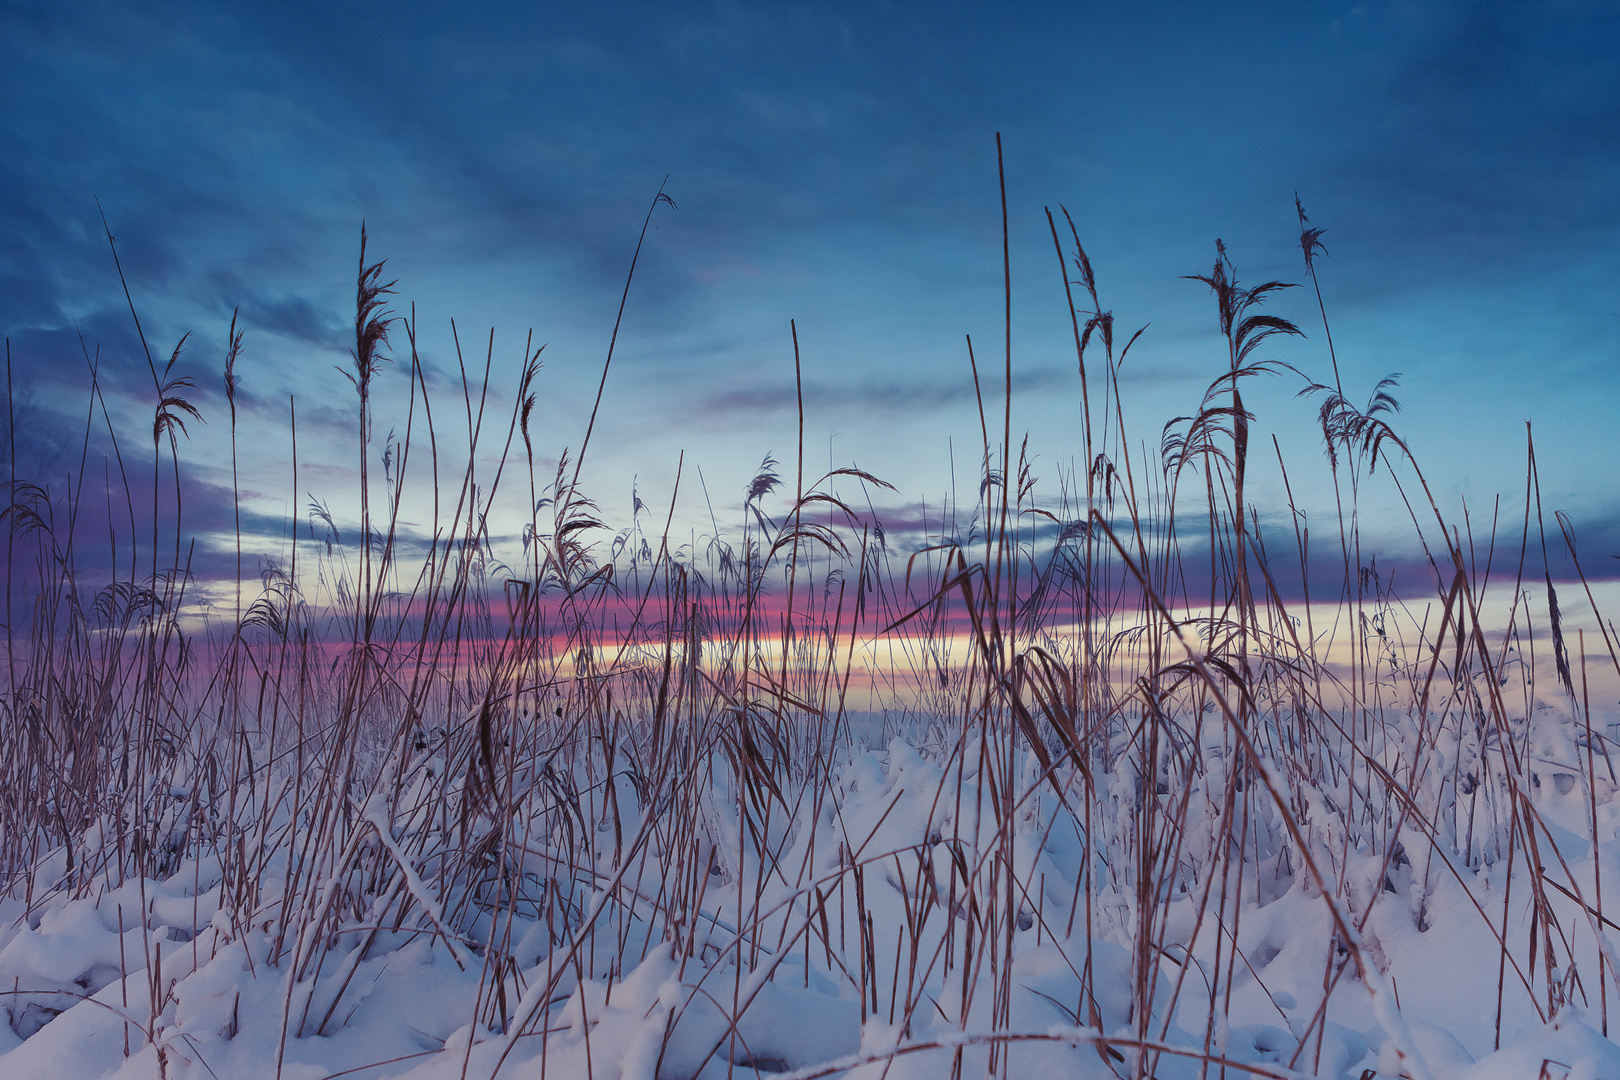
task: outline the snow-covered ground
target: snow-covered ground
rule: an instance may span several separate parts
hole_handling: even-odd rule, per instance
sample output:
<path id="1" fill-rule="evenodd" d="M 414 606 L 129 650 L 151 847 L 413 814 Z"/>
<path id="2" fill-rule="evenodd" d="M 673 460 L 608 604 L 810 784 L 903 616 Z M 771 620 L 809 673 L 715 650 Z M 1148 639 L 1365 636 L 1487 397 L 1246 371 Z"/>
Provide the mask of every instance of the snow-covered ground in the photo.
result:
<path id="1" fill-rule="evenodd" d="M 1508 805 L 1482 780 L 1424 823 L 1415 808 L 1381 846 L 1342 825 L 1365 771 L 1326 789 L 1284 755 L 1248 770 L 1216 726 L 1204 733 L 1194 788 L 1162 783 L 1153 817 L 1129 753 L 1091 779 L 984 730 L 916 726 L 884 745 L 853 739 L 802 768 L 742 777 L 717 754 L 649 804 L 627 753 L 615 787 L 582 766 L 572 778 L 521 773 L 534 795 L 514 800 L 504 872 L 453 872 L 446 851 L 491 835 L 492 822 L 445 819 L 444 761 L 426 750 L 405 767 L 398 796 L 364 801 L 342 823 L 298 821 L 283 807 L 234 854 L 182 852 L 163 879 L 74 874 L 60 846 L 0 908 L 0 1077 L 101 1078 L 576 1078 L 622 1080 L 768 1075 L 912 1078 L 994 1075 L 1015 1077 L 1404 1076 L 1452 1080 L 1620 1080 L 1620 1047 L 1600 1033 L 1620 995 L 1598 956 L 1591 808 L 1595 805 L 1604 884 L 1618 882 L 1615 784 L 1589 792 L 1583 761 L 1540 755 L 1527 764 L 1544 884 L 1489 849 L 1509 823 L 1486 828 L 1480 817 Z M 74 845 L 76 865 L 96 862 L 118 833 L 109 820 Z M 1286 785 L 1305 850 L 1279 815 L 1265 780 Z M 1548 744 L 1574 751 L 1567 720 L 1546 719 Z M 269 782 L 241 794 L 239 812 L 278 799 Z M 1393 726 L 1384 752 L 1393 762 L 1418 734 Z M 1362 940 L 1351 950 L 1334 922 L 1334 903 Z M 333 842 L 301 848 L 300 838 L 324 826 Z M 1552 925 L 1552 958 L 1535 927 Z"/>

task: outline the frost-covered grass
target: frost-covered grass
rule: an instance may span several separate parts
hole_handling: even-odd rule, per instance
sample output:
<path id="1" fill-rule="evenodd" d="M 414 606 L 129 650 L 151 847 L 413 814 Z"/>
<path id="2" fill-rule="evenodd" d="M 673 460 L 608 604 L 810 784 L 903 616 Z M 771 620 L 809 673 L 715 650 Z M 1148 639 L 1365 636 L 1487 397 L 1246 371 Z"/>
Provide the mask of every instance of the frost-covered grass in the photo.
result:
<path id="1" fill-rule="evenodd" d="M 1443 515 L 1394 426 L 1390 384 L 1358 410 L 1334 379 L 1314 389 L 1341 516 L 1316 537 L 1344 555 L 1330 581 L 1305 553 L 1306 535 L 1260 537 L 1244 498 L 1251 424 L 1240 395 L 1247 379 L 1279 369 L 1252 349 L 1294 327 L 1258 311 L 1276 283 L 1245 290 L 1223 252 L 1209 276 L 1230 361 L 1192 417 L 1169 428 L 1160 461 L 1130 460 L 1114 327 L 1071 233 L 1085 472 L 1045 499 L 1005 412 L 983 426 L 982 484 L 918 549 L 899 551 L 881 531 L 882 480 L 854 469 L 787 481 L 769 458 L 744 496 L 741 527 L 685 545 L 636 519 L 612 541 L 577 481 L 587 441 L 542 484 L 529 421 L 539 368 L 527 352 L 505 431 L 466 395 L 469 446 L 500 442 L 501 474 L 447 479 L 413 342 L 386 377 L 412 379 L 410 407 L 379 454 L 369 393 L 390 328 L 379 271 L 361 256 L 353 376 L 360 407 L 359 551 L 314 544 L 246 590 L 237 611 L 196 622 L 175 528 L 137 531 L 132 489 L 123 576 L 92 593 L 74 568 L 71 494 L 14 486 L 10 586 L 34 605 L 12 637 L 0 763 L 0 1075 L 68 1077 L 802 1077 L 1620 1077 L 1620 1049 L 1606 1038 L 1616 967 L 1601 886 L 1614 880 L 1620 818 L 1610 727 L 1590 714 L 1587 644 L 1570 661 L 1561 622 L 1531 627 L 1540 511 L 1527 496 L 1522 539 L 1491 571 Z M 1433 573 L 1431 595 L 1395 595 L 1355 532 L 1362 490 L 1399 482 Z M 154 485 L 184 486 L 179 447 L 186 384 L 155 366 Z M 407 566 L 400 508 L 433 505 L 427 555 Z M 1487 619 L 1487 590 L 1512 583 L 1505 615 Z M 510 552 L 489 520 L 520 522 Z M 1281 541 L 1301 549 L 1292 565 L 1266 554 Z M 999 402 L 974 358 L 987 416 Z M 227 367 L 234 431 L 236 335 Z M 1604 639 L 1601 616 L 1569 607 Z"/>

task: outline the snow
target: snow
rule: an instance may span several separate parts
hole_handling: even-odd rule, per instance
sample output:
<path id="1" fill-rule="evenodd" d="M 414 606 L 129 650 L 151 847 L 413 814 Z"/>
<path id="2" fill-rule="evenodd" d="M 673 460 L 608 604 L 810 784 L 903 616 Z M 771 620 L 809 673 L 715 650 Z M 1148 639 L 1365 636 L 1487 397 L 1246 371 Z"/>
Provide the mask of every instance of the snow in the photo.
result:
<path id="1" fill-rule="evenodd" d="M 172 876 L 51 891 L 49 879 L 68 880 L 64 861 L 44 868 L 31 903 L 13 894 L 0 902 L 1 1077 L 327 1079 L 331 1078 L 709 1080 L 742 1075 L 896 1080 L 986 1073 L 1088 1080 L 1130 1075 L 1140 1054 L 1163 1080 L 1219 1075 L 1218 1059 L 1268 1077 L 1620 1080 L 1620 1045 L 1600 1034 L 1607 994 L 1592 921 L 1559 889 L 1544 890 L 1568 941 L 1554 975 L 1565 995 L 1545 1021 L 1512 968 L 1517 964 L 1547 994 L 1525 951 L 1533 889 L 1500 861 L 1474 866 L 1408 830 L 1380 888 L 1381 856 L 1349 850 L 1339 918 L 1356 922 L 1371 981 L 1357 971 L 1312 876 L 1262 851 L 1238 897 L 1208 900 L 1190 879 L 1166 899 L 1155 931 L 1162 946 L 1150 992 L 1153 1022 L 1146 1038 L 1132 1021 L 1135 912 L 1113 852 L 1093 851 L 1091 909 L 1084 908 L 1082 826 L 1024 753 L 1011 840 L 993 828 L 998 798 L 969 754 L 951 757 L 917 739 L 896 738 L 880 750 L 845 747 L 820 804 L 768 823 L 778 867 L 805 866 L 799 880 L 760 871 L 723 782 L 705 796 L 710 832 L 697 917 L 672 926 L 617 903 L 670 854 L 641 844 L 659 824 L 631 790 L 619 792 L 622 845 L 604 844 L 571 893 L 570 932 L 558 938 L 537 911 L 452 909 L 410 833 L 411 816 L 367 799 L 345 853 L 392 861 L 396 885 L 349 913 L 329 940 L 278 940 L 273 932 L 287 861 L 265 867 L 256 913 L 233 908 L 215 856 L 188 858 Z M 990 869 L 1010 860 L 1012 892 L 974 894 L 971 903 L 1015 902 L 1011 963 L 942 966 L 947 936 L 966 933 L 969 899 L 949 868 Z M 1537 806 L 1564 862 L 1548 861 L 1548 877 L 1580 896 L 1595 886 L 1587 797 L 1582 782 L 1538 785 Z M 1302 787 L 1275 766 L 1274 781 L 1303 791 L 1316 851 L 1347 848 L 1328 805 L 1347 793 Z M 1612 881 L 1619 855 L 1613 785 L 1601 791 L 1599 860 Z M 1137 797 L 1123 769 L 1099 793 L 1106 805 Z M 1498 1045 L 1497 993 L 1503 921 L 1510 944 Z M 524 850 L 555 872 L 561 854 L 538 836 Z M 876 1005 L 861 992 L 851 966 L 875 964 Z M 1221 933 L 1212 933 L 1200 903 L 1225 904 Z M 342 903 L 330 863 L 322 903 Z M 405 894 L 413 917 L 385 926 Z M 1212 758 L 1210 789 L 1225 782 Z M 918 904 L 940 909 L 920 924 Z"/>

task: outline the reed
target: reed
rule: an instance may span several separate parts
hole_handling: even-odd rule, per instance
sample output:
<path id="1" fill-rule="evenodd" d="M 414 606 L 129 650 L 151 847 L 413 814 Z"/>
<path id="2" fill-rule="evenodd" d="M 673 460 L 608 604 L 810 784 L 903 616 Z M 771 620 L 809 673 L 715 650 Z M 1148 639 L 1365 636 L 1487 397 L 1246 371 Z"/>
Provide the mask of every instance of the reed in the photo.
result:
<path id="1" fill-rule="evenodd" d="M 324 535 L 254 581 L 243 574 L 241 510 L 236 515 L 234 605 L 194 616 L 181 468 L 195 378 L 179 346 L 153 377 L 150 529 L 120 454 L 117 484 L 34 485 L 13 475 L 8 510 L 8 680 L 0 700 L 0 908 L 15 934 L 79 903 L 119 926 L 120 963 L 75 981 L 12 986 L 0 1006 L 21 1036 L 91 995 L 124 1024 L 125 1050 L 162 1075 L 191 1075 L 244 1039 L 243 996 L 270 1010 L 253 1074 L 278 1077 L 365 1016 L 389 958 L 418 947 L 462 973 L 445 1028 L 376 1058 L 367 1075 L 397 1074 L 435 1060 L 455 1076 L 643 1076 L 848 1075 L 1024 1075 L 1033 1067 L 1114 1076 L 1334 1075 L 1357 1060 L 1334 1017 L 1373 1018 L 1406 1076 L 1431 1076 L 1397 998 L 1395 943 L 1438 929 L 1491 950 L 1496 1035 L 1584 1006 L 1607 1032 L 1607 987 L 1619 974 L 1589 840 L 1602 841 L 1617 785 L 1607 721 L 1591 712 L 1584 629 L 1572 660 L 1552 576 L 1531 448 L 1517 551 L 1492 521 L 1486 556 L 1434 495 L 1398 426 L 1395 376 L 1353 406 L 1333 348 L 1317 263 L 1324 251 L 1300 204 L 1301 248 L 1322 319 L 1332 383 L 1299 374 L 1317 363 L 1296 324 L 1259 309 L 1289 284 L 1244 285 L 1224 244 L 1208 274 L 1221 358 L 1196 409 L 1164 426 L 1156 457 L 1145 458 L 1118 375 L 1141 330 L 1121 344 L 1071 217 L 1047 214 L 1072 317 L 1085 472 L 1044 488 L 1014 427 L 1011 250 L 1007 251 L 1004 385 L 988 391 L 967 343 L 983 424 L 977 490 L 914 549 L 894 546 L 876 509 L 889 484 L 849 467 L 807 479 L 802 444 L 787 467 L 767 456 L 738 504 L 741 522 L 684 543 L 671 534 L 679 477 L 661 531 L 637 492 L 631 522 L 615 533 L 579 480 L 592 426 L 551 475 L 537 473 L 535 407 L 545 376 L 531 338 L 511 366 L 488 344 L 482 377 L 460 354 L 461 402 L 436 402 L 416 347 L 415 313 L 397 320 L 362 229 L 351 372 L 358 403 L 357 536 L 299 485 L 296 413 L 287 414 L 294 498 Z M 1316 405 L 1324 455 L 1283 475 L 1325 467 L 1339 510 L 1327 529 L 1340 566 L 1323 581 L 1303 512 L 1248 501 L 1256 425 L 1242 389 L 1259 376 L 1297 380 Z M 1357 531 L 1362 498 L 1377 483 L 1399 491 L 1433 580 L 1394 589 Z M 245 965 L 224 1025 L 195 1022 L 188 981 L 234 947 Z M 110 500 L 112 579 L 90 583 L 75 525 L 86 498 Z M 232 321 L 224 367 L 236 490 L 237 387 L 253 379 L 253 346 Z M 409 401 L 378 453 L 372 385 L 405 379 Z M 1282 952 L 1319 972 L 1314 1000 L 1265 988 Z M 121 447 L 92 368 L 85 433 Z M 433 507 L 420 558 L 400 539 L 407 500 Z M 1620 676 L 1613 631 L 1583 575 L 1583 611 Z M 1248 1034 L 1258 1001 L 1288 1030 L 1265 1046 Z M 1545 627 L 1522 584 L 1540 558 L 1546 591 Z M 492 516 L 521 522 L 519 549 L 498 551 Z M 1486 616 L 1502 588 L 1501 560 L 1518 562 L 1504 617 Z M 1301 933 L 1284 942 L 1269 930 L 1285 907 Z M 489 407 L 499 381 L 512 382 L 510 416 Z"/>

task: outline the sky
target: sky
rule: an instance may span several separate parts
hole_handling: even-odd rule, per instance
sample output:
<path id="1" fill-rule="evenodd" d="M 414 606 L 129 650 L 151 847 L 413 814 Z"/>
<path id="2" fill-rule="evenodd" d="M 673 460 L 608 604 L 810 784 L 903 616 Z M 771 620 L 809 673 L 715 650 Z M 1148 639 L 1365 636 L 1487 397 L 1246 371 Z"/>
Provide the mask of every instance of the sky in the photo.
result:
<path id="1" fill-rule="evenodd" d="M 346 377 L 361 222 L 403 314 L 412 310 L 447 461 L 466 440 L 455 340 L 475 380 L 490 357 L 492 424 L 503 437 L 527 341 L 544 346 L 532 430 L 543 471 L 580 446 L 644 217 L 661 189 L 629 295 L 582 479 L 615 529 L 629 523 L 635 497 L 663 517 L 682 464 L 676 531 L 741 520 L 744 490 L 767 452 L 791 475 L 798 442 L 791 323 L 798 328 L 808 474 L 856 464 L 895 485 L 878 503 L 891 522 L 921 522 L 953 488 L 971 502 L 979 437 L 967 338 L 999 412 L 1004 293 L 996 134 L 1003 144 L 1012 281 L 1013 437 L 1026 433 L 1045 492 L 1084 464 L 1072 330 L 1045 210 L 1068 209 L 1123 333 L 1148 325 L 1119 377 L 1129 439 L 1145 450 L 1170 418 L 1192 412 L 1226 362 L 1208 289 L 1185 276 L 1209 272 L 1219 237 L 1244 281 L 1306 282 L 1294 197 L 1326 233 L 1318 273 L 1347 395 L 1362 401 L 1385 374 L 1401 373 L 1396 421 L 1449 515 L 1487 521 L 1499 494 L 1505 524 L 1524 512 L 1526 421 L 1533 423 L 1544 513 L 1568 511 L 1593 575 L 1619 573 L 1620 215 L 1620 10 L 1601 3 L 890 4 L 59 4 L 12 0 L 0 9 L 0 318 L 9 346 L 22 474 L 60 491 L 83 459 L 94 486 L 110 482 L 108 420 L 136 477 L 150 473 L 153 379 L 130 314 L 132 302 L 159 367 L 189 332 L 175 369 L 200 413 L 180 446 L 189 515 L 210 573 L 223 573 L 230 513 L 229 416 L 220 377 L 233 310 L 243 333 L 237 419 L 249 550 L 284 555 L 285 520 L 320 499 L 341 526 L 355 521 L 356 397 Z M 1302 376 L 1258 379 L 1248 397 L 1267 453 L 1276 434 L 1297 503 L 1313 516 L 1332 513 L 1333 492 Z M 1332 375 L 1314 291 L 1284 290 L 1267 308 L 1305 331 L 1263 353 L 1323 383 Z M 375 455 L 406 413 L 408 364 L 379 374 Z M 1366 532 L 1402 544 L 1400 494 L 1374 482 L 1363 493 Z M 1251 494 L 1267 522 L 1288 522 L 1277 469 L 1257 464 Z M 292 493 L 290 409 L 296 407 L 301 474 Z M 489 476 L 502 441 L 487 435 L 480 455 Z M 88 357 L 96 362 L 101 398 L 91 402 Z M 108 249 L 112 232 L 130 299 Z"/>

